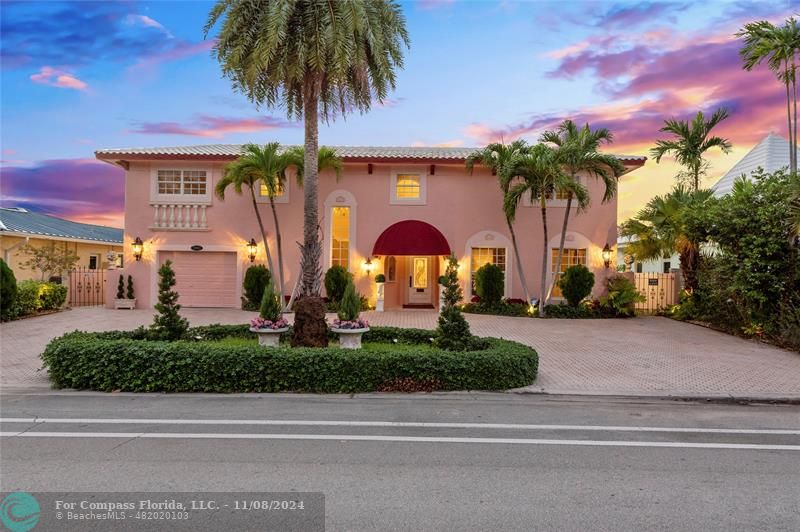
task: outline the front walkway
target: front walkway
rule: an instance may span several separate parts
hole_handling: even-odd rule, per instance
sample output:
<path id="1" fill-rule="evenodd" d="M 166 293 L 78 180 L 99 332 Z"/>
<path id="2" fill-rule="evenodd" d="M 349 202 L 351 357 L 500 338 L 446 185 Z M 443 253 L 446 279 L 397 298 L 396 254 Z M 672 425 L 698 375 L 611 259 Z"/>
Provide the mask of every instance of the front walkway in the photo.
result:
<path id="1" fill-rule="evenodd" d="M 654 317 L 623 320 L 543 320 L 475 315 L 466 315 L 476 335 L 507 338 L 533 346 L 540 353 L 540 372 L 537 382 L 523 391 L 563 394 L 674 396 L 712 396 L 800 398 L 800 354 L 741 339 L 696 326 Z M 8 387 L 48 386 L 46 375 L 41 371 L 39 355 L 51 338 L 76 329 L 91 331 L 134 328 L 152 322 L 152 310 L 116 311 L 99 308 L 83 308 L 45 316 L 0 324 L 0 385 Z M 365 312 L 370 324 L 433 329 L 438 315 L 432 311 L 415 311 Z M 185 309 L 181 312 L 194 325 L 217 323 L 245 323 L 256 313 L 222 309 Z"/>

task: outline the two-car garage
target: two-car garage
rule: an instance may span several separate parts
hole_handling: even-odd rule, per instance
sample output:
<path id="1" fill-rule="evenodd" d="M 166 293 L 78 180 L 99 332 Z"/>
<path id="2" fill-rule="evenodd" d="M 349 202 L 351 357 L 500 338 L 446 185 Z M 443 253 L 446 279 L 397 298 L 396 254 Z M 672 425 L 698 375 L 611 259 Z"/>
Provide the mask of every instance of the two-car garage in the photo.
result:
<path id="1" fill-rule="evenodd" d="M 180 293 L 179 302 L 183 307 L 217 307 L 236 308 L 240 306 L 237 296 L 238 289 L 237 262 L 237 253 L 224 251 L 158 251 L 159 265 L 171 259 L 176 277 L 176 283 L 174 290 Z"/>

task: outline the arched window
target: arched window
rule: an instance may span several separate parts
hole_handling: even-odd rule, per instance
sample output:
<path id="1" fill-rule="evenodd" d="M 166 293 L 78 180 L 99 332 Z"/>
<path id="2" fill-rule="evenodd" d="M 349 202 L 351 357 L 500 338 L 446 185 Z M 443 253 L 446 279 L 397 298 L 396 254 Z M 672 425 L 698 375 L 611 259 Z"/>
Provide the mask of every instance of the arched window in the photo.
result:
<path id="1" fill-rule="evenodd" d="M 396 282 L 396 256 L 388 256 L 385 263 L 385 272 L 386 282 Z"/>

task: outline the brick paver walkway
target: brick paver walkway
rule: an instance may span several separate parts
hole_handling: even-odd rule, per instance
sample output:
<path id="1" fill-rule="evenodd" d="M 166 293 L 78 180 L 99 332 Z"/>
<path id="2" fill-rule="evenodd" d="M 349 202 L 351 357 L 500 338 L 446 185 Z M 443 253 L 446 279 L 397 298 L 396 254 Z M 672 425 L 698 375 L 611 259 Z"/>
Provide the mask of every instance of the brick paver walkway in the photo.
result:
<path id="1" fill-rule="evenodd" d="M 538 381 L 524 390 L 536 392 L 610 395 L 776 397 L 800 398 L 800 354 L 737 338 L 700 327 L 663 318 L 639 318 L 628 320 L 544 320 L 467 315 L 473 331 L 476 335 L 501 337 L 532 345 L 540 354 L 540 371 Z M 151 323 L 152 310 L 116 311 L 99 308 L 81 308 L 46 316 L 0 324 L 0 386 L 48 386 L 48 381 L 40 366 L 39 354 L 51 338 L 76 329 L 91 331 L 133 328 Z M 383 313 L 368 312 L 366 316 L 372 324 L 434 329 L 437 315 L 430 311 L 395 311 Z M 256 313 L 221 309 L 185 309 L 181 312 L 195 325 L 215 323 L 245 323 Z"/>

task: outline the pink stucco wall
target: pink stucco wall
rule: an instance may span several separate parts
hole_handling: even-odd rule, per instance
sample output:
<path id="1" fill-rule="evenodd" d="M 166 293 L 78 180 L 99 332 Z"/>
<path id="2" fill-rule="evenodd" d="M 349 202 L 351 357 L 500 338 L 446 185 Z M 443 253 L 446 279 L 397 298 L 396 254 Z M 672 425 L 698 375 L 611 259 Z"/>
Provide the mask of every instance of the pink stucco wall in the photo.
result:
<path id="1" fill-rule="evenodd" d="M 461 263 L 461 275 L 466 297 L 470 296 L 469 277 L 469 247 L 507 247 L 510 283 L 507 292 L 510 297 L 523 297 L 522 287 L 513 260 L 510 238 L 501 208 L 502 198 L 495 177 L 483 169 L 468 175 L 462 165 L 436 164 L 434 175 L 427 175 L 427 199 L 424 205 L 390 205 L 390 180 L 393 171 L 419 171 L 428 174 L 431 165 L 373 163 L 373 173 L 369 176 L 366 163 L 345 164 L 342 178 L 337 182 L 333 174 L 325 173 L 320 178 L 319 199 L 323 231 L 329 233 L 329 206 L 350 204 L 355 220 L 354 240 L 351 244 L 351 267 L 358 289 L 374 301 L 376 288 L 370 277 L 383 270 L 378 259 L 371 275 L 362 266 L 381 232 L 395 222 L 409 219 L 422 220 L 436 227 L 446 238 Z M 154 161 L 130 163 L 125 184 L 125 273 L 133 275 L 139 307 L 150 307 L 154 304 L 156 259 L 158 250 L 189 250 L 192 245 L 202 245 L 205 251 L 237 251 L 241 271 L 237 278 L 237 302 L 241 291 L 241 274 L 249 265 L 245 245 L 251 237 L 260 242 L 258 228 L 249 197 L 229 191 L 224 202 L 215 197 L 207 210 L 209 231 L 196 232 L 152 230 L 154 210 L 150 205 L 151 175 L 155 169 L 195 168 L 210 170 L 213 187 L 221 176 L 223 163 Z M 617 239 L 617 200 L 602 205 L 602 184 L 594 179 L 585 180 L 593 199 L 588 211 L 571 218 L 566 247 L 587 247 L 589 265 L 596 275 L 595 293 L 601 293 L 604 279 L 614 271 L 604 267 L 600 251 L 607 242 L 613 246 Z M 520 206 L 515 226 L 529 289 L 533 297 L 539 297 L 542 244 L 542 222 L 538 207 Z M 298 241 L 302 241 L 302 191 L 292 179 L 288 184 L 289 202 L 277 205 L 283 239 L 286 273 L 284 290 L 290 293 L 297 279 L 299 259 Z M 548 209 L 551 247 L 557 247 L 564 207 L 552 206 Z M 274 256 L 274 233 L 269 203 L 260 203 L 260 209 L 268 231 Z M 398 284 L 394 286 L 387 284 L 386 308 L 402 305 Z M 136 263 L 131 254 L 131 241 L 138 236 L 145 242 L 143 259 Z M 264 249 L 260 244 L 257 262 L 265 262 Z M 403 279 L 402 260 L 398 260 L 398 281 Z M 328 247 L 324 251 L 324 270 L 329 266 Z M 109 305 L 113 304 L 113 283 L 109 283 Z"/>

